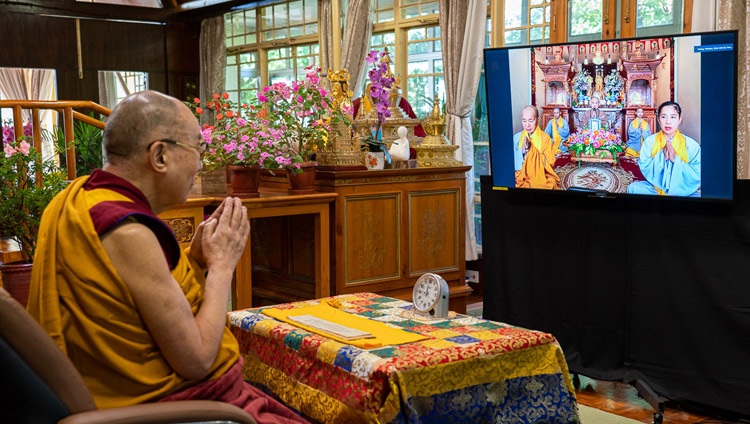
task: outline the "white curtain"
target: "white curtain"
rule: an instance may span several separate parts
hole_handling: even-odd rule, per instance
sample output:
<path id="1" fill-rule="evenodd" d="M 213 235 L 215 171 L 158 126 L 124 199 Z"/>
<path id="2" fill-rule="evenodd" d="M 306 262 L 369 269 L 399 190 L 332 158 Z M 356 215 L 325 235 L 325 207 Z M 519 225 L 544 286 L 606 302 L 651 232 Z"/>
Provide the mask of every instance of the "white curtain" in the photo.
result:
<path id="1" fill-rule="evenodd" d="M 439 18 L 445 75 L 447 124 L 447 136 L 452 143 L 461 147 L 457 151 L 457 159 L 462 160 L 464 165 L 473 166 L 466 174 L 466 191 L 465 204 L 466 226 L 466 260 L 476 260 L 478 256 L 473 215 L 474 209 L 475 184 L 473 169 L 474 162 L 472 129 L 470 117 L 481 73 L 487 11 L 485 0 L 439 0 Z"/>
<path id="2" fill-rule="evenodd" d="M 365 69 L 365 58 L 368 52 L 370 40 L 372 33 L 372 16 L 370 8 L 371 0 L 350 0 L 346 12 L 346 17 L 342 43 L 342 68 L 347 69 L 351 74 L 350 86 L 355 96 L 360 93 L 363 80 L 362 76 Z"/>
<path id="3" fill-rule="evenodd" d="M 0 94 L 3 99 L 14 100 L 56 100 L 55 71 L 50 69 L 4 68 L 0 68 Z M 55 112 L 51 110 L 40 110 L 40 122 L 41 128 L 50 131 L 54 131 Z M 43 137 L 42 144 L 42 152 L 44 156 L 54 155 L 54 147 L 51 140 Z M 22 110 L 22 118 L 25 123 L 31 120 L 31 110 Z"/>

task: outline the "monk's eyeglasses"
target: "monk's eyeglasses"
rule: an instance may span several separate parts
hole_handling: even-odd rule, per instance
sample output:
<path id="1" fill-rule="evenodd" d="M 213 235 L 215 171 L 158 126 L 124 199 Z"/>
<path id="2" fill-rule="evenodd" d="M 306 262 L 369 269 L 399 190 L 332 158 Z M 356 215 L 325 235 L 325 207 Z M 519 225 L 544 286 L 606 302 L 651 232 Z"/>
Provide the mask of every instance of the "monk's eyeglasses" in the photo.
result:
<path id="1" fill-rule="evenodd" d="M 157 142 L 162 142 L 180 146 L 196 149 L 199 153 L 201 160 L 208 148 L 208 142 L 203 141 L 198 145 L 192 145 L 184 143 L 171 139 L 159 139 L 161 140 L 156 140 L 152 142 L 147 146 L 147 151 L 152 145 Z"/>

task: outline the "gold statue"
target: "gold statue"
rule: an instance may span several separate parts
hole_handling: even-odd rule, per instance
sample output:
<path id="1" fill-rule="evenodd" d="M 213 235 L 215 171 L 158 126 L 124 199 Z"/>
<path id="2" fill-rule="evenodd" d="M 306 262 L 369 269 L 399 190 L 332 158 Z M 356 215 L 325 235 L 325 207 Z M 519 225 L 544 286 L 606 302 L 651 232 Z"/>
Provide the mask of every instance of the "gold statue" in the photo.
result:
<path id="1" fill-rule="evenodd" d="M 328 71 L 328 78 L 331 82 L 332 88 L 331 94 L 333 101 L 331 108 L 334 110 L 338 109 L 343 113 L 351 118 L 351 115 L 353 108 L 351 100 L 353 93 L 349 88 L 349 83 L 350 73 L 345 69 L 338 71 L 334 71 L 330 69 Z"/>
<path id="2" fill-rule="evenodd" d="M 438 94 L 434 94 L 432 113 L 424 121 L 422 125 L 428 136 L 438 137 L 442 136 L 445 130 L 445 117 L 441 113 L 440 103 Z"/>

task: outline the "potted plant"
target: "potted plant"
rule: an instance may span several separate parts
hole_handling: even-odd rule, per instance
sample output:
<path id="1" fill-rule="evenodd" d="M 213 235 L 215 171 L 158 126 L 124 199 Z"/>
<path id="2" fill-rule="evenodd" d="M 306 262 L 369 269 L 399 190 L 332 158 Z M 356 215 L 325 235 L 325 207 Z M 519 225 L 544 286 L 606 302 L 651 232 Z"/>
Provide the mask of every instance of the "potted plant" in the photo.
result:
<path id="1" fill-rule="evenodd" d="M 18 273 L 18 267 L 27 268 L 30 279 L 31 262 L 35 254 L 37 234 L 43 211 L 49 203 L 67 184 L 66 175 L 52 158 L 43 158 L 41 154 L 29 144 L 26 137 L 20 137 L 16 140 L 10 140 L 4 144 L 3 153 L 0 157 L 0 234 L 18 244 L 24 259 L 23 264 L 2 264 L 3 284 L 24 306 L 28 291 L 28 280 L 20 288 L 10 283 L 8 272 Z"/>
<path id="2" fill-rule="evenodd" d="M 199 97 L 188 103 L 198 117 L 211 113 L 215 124 L 204 124 L 201 130 L 208 147 L 203 159 L 205 169 L 210 171 L 220 167 L 226 167 L 233 194 L 248 197 L 257 197 L 260 169 L 278 169 L 291 164 L 291 160 L 285 151 L 285 147 L 275 142 L 279 136 L 277 131 L 267 125 L 265 118 L 266 112 L 253 105 L 237 103 L 231 100 L 228 93 L 214 94 L 211 100 L 202 105 Z"/>
<path id="3" fill-rule="evenodd" d="M 382 153 L 383 159 L 383 165 L 392 163 L 387 144 L 382 141 L 382 126 L 387 118 L 391 116 L 389 107 L 390 103 L 389 97 L 391 92 L 392 87 L 395 81 L 395 77 L 389 72 L 387 63 L 382 59 L 388 54 L 384 51 L 379 53 L 377 50 L 371 50 L 366 57 L 366 62 L 372 66 L 368 73 L 369 82 L 365 90 L 372 102 L 377 115 L 376 126 L 369 132 L 367 136 L 361 139 L 362 151 L 365 152 L 366 157 L 365 161 L 368 168 L 378 169 L 382 169 L 378 153 Z M 377 155 L 367 154 L 373 153 Z"/>
<path id="4" fill-rule="evenodd" d="M 346 115 L 339 110 L 332 110 L 333 101 L 326 89 L 321 86 L 321 68 L 307 66 L 304 80 L 294 81 L 290 83 L 278 82 L 263 88 L 258 95 L 258 107 L 263 109 L 264 125 L 275 131 L 275 142 L 281 149 L 288 161 L 284 165 L 293 176 L 300 173 L 304 164 L 314 165 L 315 153 L 326 144 L 332 125 L 340 121 L 350 123 Z"/>

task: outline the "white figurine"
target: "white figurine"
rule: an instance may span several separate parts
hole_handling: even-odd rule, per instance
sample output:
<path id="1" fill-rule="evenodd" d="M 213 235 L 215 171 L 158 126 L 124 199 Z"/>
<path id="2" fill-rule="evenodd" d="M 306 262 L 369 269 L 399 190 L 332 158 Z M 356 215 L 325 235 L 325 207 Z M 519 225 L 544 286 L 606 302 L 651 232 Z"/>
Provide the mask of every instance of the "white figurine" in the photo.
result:
<path id="1" fill-rule="evenodd" d="M 408 160 L 410 155 L 409 142 L 406 136 L 408 131 L 405 126 L 400 126 L 397 131 L 399 138 L 392 143 L 389 149 L 389 152 L 393 160 Z"/>

